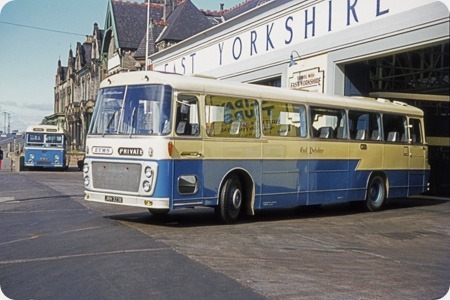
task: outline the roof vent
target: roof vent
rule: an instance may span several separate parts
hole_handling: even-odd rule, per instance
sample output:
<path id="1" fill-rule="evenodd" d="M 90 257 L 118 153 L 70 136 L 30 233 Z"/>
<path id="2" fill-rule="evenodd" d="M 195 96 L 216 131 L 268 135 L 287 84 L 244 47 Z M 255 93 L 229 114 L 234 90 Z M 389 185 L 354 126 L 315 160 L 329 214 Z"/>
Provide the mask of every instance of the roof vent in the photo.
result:
<path id="1" fill-rule="evenodd" d="M 202 78 L 209 79 L 217 79 L 217 77 L 215 77 L 207 75 L 196 73 L 189 75 L 192 77 Z"/>
<path id="2" fill-rule="evenodd" d="M 401 106 L 406 106 L 404 107 L 408 106 L 405 102 L 397 101 L 393 101 L 394 104 Z"/>

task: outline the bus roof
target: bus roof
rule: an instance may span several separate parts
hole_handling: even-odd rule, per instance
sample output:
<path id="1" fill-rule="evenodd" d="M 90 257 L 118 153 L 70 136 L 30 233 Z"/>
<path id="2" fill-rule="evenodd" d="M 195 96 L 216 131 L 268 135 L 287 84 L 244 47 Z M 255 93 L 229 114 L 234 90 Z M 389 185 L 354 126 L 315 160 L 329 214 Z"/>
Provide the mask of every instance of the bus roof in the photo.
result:
<path id="1" fill-rule="evenodd" d="M 423 116 L 423 111 L 417 108 L 402 102 L 396 101 L 390 101 L 384 98 L 350 97 L 332 95 L 274 87 L 220 80 L 196 76 L 186 76 L 182 75 L 150 71 L 137 71 L 117 74 L 109 77 L 101 83 L 100 88 L 127 85 L 160 84 L 168 85 L 172 86 L 175 90 L 190 92 L 200 92 L 204 93 L 270 100 L 279 100 L 283 101 L 294 102 L 331 107 L 338 107 L 398 113 L 419 116 Z"/>
<path id="2" fill-rule="evenodd" d="M 61 127 L 54 125 L 32 125 L 28 127 L 27 126 L 26 132 L 38 132 L 45 133 L 65 133 L 64 129 L 61 128 Z"/>

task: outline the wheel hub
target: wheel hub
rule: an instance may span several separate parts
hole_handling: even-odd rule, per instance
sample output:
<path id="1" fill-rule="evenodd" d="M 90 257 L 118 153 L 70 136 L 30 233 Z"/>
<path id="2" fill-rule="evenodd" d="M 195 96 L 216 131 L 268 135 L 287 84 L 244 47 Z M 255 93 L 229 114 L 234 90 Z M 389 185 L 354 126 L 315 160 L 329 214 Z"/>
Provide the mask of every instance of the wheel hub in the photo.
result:
<path id="1" fill-rule="evenodd" d="M 232 198 L 232 203 L 234 208 L 236 209 L 240 208 L 242 200 L 242 194 L 240 190 L 238 189 L 234 191 Z"/>

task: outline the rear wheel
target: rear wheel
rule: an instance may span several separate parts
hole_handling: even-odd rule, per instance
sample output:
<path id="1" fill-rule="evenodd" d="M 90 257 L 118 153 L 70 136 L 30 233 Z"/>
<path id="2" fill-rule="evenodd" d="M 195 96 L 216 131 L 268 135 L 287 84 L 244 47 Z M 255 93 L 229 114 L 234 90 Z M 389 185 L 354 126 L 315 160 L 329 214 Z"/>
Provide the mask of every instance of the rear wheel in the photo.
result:
<path id="1" fill-rule="evenodd" d="M 383 209 L 385 205 L 386 201 L 386 186 L 385 179 L 377 174 L 376 176 L 372 177 L 367 188 L 366 205 L 369 211 L 378 211 Z"/>
<path id="2" fill-rule="evenodd" d="M 219 201 L 219 205 L 216 211 L 223 222 L 228 223 L 228 224 L 236 222 L 240 214 L 243 203 L 244 198 L 243 196 L 242 185 L 239 179 L 236 175 L 233 175 L 227 178 L 220 191 Z"/>

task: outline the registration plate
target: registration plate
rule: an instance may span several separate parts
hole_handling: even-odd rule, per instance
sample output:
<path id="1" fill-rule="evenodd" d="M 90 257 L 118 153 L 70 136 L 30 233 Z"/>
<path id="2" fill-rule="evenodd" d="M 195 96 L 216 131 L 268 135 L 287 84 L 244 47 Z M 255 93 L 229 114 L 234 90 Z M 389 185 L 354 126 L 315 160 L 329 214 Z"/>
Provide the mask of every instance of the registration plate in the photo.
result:
<path id="1" fill-rule="evenodd" d="M 118 196 L 105 196 L 105 201 L 109 202 L 118 203 L 123 203 L 123 198 Z"/>

